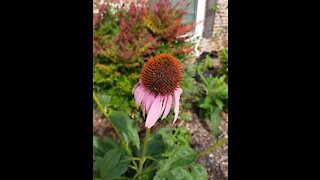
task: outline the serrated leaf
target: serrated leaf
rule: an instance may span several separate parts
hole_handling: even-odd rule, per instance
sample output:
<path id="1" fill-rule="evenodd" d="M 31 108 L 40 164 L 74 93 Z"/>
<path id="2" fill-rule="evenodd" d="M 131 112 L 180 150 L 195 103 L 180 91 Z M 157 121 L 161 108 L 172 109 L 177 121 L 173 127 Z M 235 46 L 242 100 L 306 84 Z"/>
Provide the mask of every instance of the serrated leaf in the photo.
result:
<path id="1" fill-rule="evenodd" d="M 202 165 L 198 164 L 191 164 L 189 167 L 191 168 L 183 167 L 179 167 L 174 169 L 170 171 L 164 175 L 160 177 L 161 176 L 155 176 L 154 180 L 206 180 L 208 179 L 208 175 L 206 170 Z"/>
<path id="2" fill-rule="evenodd" d="M 109 137 L 106 137 L 100 138 L 96 136 L 93 136 L 93 153 L 97 156 L 103 157 L 105 154 L 107 152 L 112 149 L 117 148 L 119 148 L 119 146 L 114 140 Z"/>
<path id="3" fill-rule="evenodd" d="M 177 168 L 182 167 L 188 165 L 193 162 L 196 158 L 196 154 L 194 150 L 191 147 L 187 146 L 180 146 L 173 150 L 173 154 L 170 155 L 168 159 L 159 161 L 159 170 L 156 175 L 157 178 L 165 177 L 166 175 L 171 173 L 171 171 Z"/>
<path id="4" fill-rule="evenodd" d="M 184 168 L 181 167 L 177 168 L 169 172 L 162 177 L 157 177 L 157 176 L 153 179 L 156 180 L 197 180 L 195 179 L 194 179 L 190 172 L 185 169 L 185 168 Z"/>
<path id="5" fill-rule="evenodd" d="M 138 149 L 140 146 L 140 142 L 137 128 L 135 127 L 133 122 L 129 117 L 128 115 L 123 112 L 118 111 L 114 111 L 110 116 L 110 118 L 115 127 L 118 129 L 121 135 L 128 145 L 131 141 Z"/>
<path id="6" fill-rule="evenodd" d="M 207 180 L 208 178 L 208 174 L 206 170 L 202 165 L 198 164 L 191 164 L 191 175 L 192 175 L 194 180 Z"/>
<path id="7" fill-rule="evenodd" d="M 124 153 L 121 149 L 113 149 L 108 152 L 105 155 L 103 159 L 99 161 L 100 171 L 100 176 L 101 176 L 103 180 L 109 180 L 115 177 L 117 177 L 121 175 L 127 170 L 129 163 L 129 158 Z"/>
<path id="8" fill-rule="evenodd" d="M 122 155 L 118 163 L 113 170 L 108 173 L 108 177 L 113 177 L 111 178 L 107 178 L 110 179 L 114 179 L 114 177 L 118 177 L 120 176 L 127 171 L 130 159 L 128 156 L 124 155 Z"/>

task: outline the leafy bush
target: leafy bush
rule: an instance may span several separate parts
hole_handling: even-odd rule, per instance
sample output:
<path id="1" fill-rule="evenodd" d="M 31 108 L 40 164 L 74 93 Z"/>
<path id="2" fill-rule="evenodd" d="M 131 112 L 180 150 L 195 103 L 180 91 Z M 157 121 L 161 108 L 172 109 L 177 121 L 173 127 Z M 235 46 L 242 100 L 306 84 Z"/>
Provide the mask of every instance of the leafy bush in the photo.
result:
<path id="1" fill-rule="evenodd" d="M 197 73 L 200 78 L 202 82 L 202 87 L 201 85 L 202 92 L 204 96 L 200 99 L 198 107 L 200 108 L 200 117 L 211 121 L 211 125 L 214 138 L 217 139 L 220 134 L 218 127 L 220 122 L 220 115 L 221 111 L 227 110 L 228 96 L 228 85 L 225 81 L 226 76 L 221 72 L 228 73 L 220 70 L 217 71 L 221 73 L 214 77 L 213 78 L 212 74 L 205 74 L 204 72 L 213 67 L 213 63 L 212 59 L 207 55 L 203 62 L 198 62 L 196 65 Z M 227 55 L 220 53 L 225 57 Z M 228 51 L 224 51 L 225 54 Z"/>
<path id="2" fill-rule="evenodd" d="M 200 115 L 205 118 L 210 120 L 212 124 L 212 128 L 213 134 L 215 139 L 217 139 L 220 134 L 218 127 L 220 120 L 220 114 L 223 109 L 224 105 L 223 101 L 227 101 L 228 97 L 228 86 L 224 81 L 225 76 L 219 77 L 205 77 L 201 76 L 202 79 L 204 83 L 205 95 L 205 96 L 200 102 L 199 106 L 201 111 L 200 110 Z"/>

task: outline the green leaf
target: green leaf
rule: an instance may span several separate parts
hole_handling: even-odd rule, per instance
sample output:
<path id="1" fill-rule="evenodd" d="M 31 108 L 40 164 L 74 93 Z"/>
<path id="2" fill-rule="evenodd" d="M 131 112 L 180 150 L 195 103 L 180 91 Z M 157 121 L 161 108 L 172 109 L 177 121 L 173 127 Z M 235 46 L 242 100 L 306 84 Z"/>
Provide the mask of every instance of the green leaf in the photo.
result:
<path id="1" fill-rule="evenodd" d="M 207 55 L 204 61 L 204 65 L 206 70 L 212 67 L 213 67 L 213 59 L 208 55 Z"/>
<path id="2" fill-rule="evenodd" d="M 161 176 L 155 176 L 154 180 L 206 180 L 208 179 L 208 175 L 206 170 L 202 165 L 198 164 L 192 164 L 188 167 L 190 168 L 184 167 L 179 167 L 174 169 L 170 171 L 164 175 L 160 177 Z"/>
<path id="3" fill-rule="evenodd" d="M 216 103 L 220 110 L 222 110 L 223 106 L 223 102 L 219 99 L 215 99 L 215 103 Z"/>
<path id="4" fill-rule="evenodd" d="M 170 169 L 174 169 L 174 168 L 183 166 L 187 165 L 191 163 L 195 160 L 195 155 L 193 154 L 189 154 L 191 155 L 186 155 L 181 157 L 181 159 L 178 159 L 171 163 L 169 170 Z"/>
<path id="5" fill-rule="evenodd" d="M 103 158 L 101 157 L 97 157 L 96 156 L 95 161 L 93 164 L 93 177 L 96 178 L 100 178 L 100 163 L 103 162 Z"/>
<path id="6" fill-rule="evenodd" d="M 206 96 L 204 100 L 199 106 L 201 108 L 205 109 L 209 109 L 212 105 L 212 100 L 210 96 Z"/>
<path id="7" fill-rule="evenodd" d="M 149 142 L 147 148 L 146 154 L 149 156 L 151 156 L 157 158 L 157 159 L 160 158 L 167 148 L 168 147 L 167 143 L 166 143 L 162 140 L 154 139 L 150 141 Z"/>
<path id="8" fill-rule="evenodd" d="M 111 101 L 111 96 L 109 95 L 97 95 L 99 100 L 100 100 L 101 103 L 104 108 L 106 108 L 108 103 Z"/>
<path id="9" fill-rule="evenodd" d="M 127 171 L 130 160 L 129 156 L 123 155 L 120 159 L 118 164 L 117 165 L 113 170 L 108 173 L 108 177 L 117 177 L 121 175 Z"/>
<path id="10" fill-rule="evenodd" d="M 177 135 L 173 136 L 174 140 L 177 145 L 187 145 L 189 146 L 191 142 L 192 138 L 188 130 L 184 128 L 175 128 L 175 130 L 174 134 L 175 134 Z"/>
<path id="11" fill-rule="evenodd" d="M 96 136 L 93 136 L 93 151 L 96 157 L 97 156 L 103 157 L 105 154 L 107 152 L 112 149 L 117 148 L 119 148 L 119 146 L 114 140 L 109 137 L 106 137 L 100 138 Z"/>
<path id="12" fill-rule="evenodd" d="M 185 168 L 180 167 L 178 168 L 177 168 L 169 172 L 163 176 L 162 177 L 156 176 L 155 176 L 154 180 L 197 180 L 195 179 L 194 179 L 190 172 L 185 169 Z"/>
<path id="13" fill-rule="evenodd" d="M 198 164 L 191 164 L 191 174 L 193 177 L 193 179 L 198 180 L 206 180 L 208 179 L 208 175 L 206 170 L 202 165 Z"/>
<path id="14" fill-rule="evenodd" d="M 219 135 L 220 135 L 219 129 L 218 128 L 220 120 L 220 113 L 221 111 L 217 108 L 212 107 L 212 111 L 210 117 L 211 122 L 212 126 L 212 130 L 213 134 L 215 140 L 217 140 Z"/>
<path id="15" fill-rule="evenodd" d="M 106 153 L 103 159 L 99 159 L 98 163 L 100 167 L 100 175 L 104 180 L 108 180 L 121 175 L 127 171 L 130 159 L 130 158 L 124 154 L 124 152 L 120 149 L 113 149 Z"/>
<path id="16" fill-rule="evenodd" d="M 155 135 L 155 136 L 159 135 L 163 141 L 167 143 L 170 147 L 173 146 L 174 146 L 174 140 L 172 134 L 173 136 L 173 128 L 167 127 L 163 128 L 161 128 Z"/>
<path id="17" fill-rule="evenodd" d="M 211 8 L 214 12 L 218 9 L 218 4 L 216 3 L 212 5 Z"/>
<path id="18" fill-rule="evenodd" d="M 110 116 L 110 118 L 115 127 L 118 129 L 121 135 L 128 145 L 130 141 L 131 142 L 139 148 L 140 143 L 139 138 L 138 131 L 133 122 L 128 116 L 128 115 L 123 112 L 118 111 L 114 111 Z"/>
<path id="19" fill-rule="evenodd" d="M 196 155 L 194 150 L 189 146 L 182 146 L 178 147 L 171 152 L 174 153 L 170 155 L 168 159 L 159 161 L 158 166 L 159 166 L 159 170 L 156 175 L 157 178 L 165 177 L 166 175 L 171 173 L 174 169 L 188 165 L 193 162 L 196 158 Z"/>

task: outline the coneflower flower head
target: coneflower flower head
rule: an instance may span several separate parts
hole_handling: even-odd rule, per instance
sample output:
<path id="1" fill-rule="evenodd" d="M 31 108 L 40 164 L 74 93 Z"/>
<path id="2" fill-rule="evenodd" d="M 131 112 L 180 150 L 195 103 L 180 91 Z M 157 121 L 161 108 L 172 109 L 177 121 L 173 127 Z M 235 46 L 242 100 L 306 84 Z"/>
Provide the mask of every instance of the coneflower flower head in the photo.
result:
<path id="1" fill-rule="evenodd" d="M 169 54 L 159 54 L 146 62 L 141 71 L 140 81 L 134 86 L 132 93 L 134 94 L 136 105 L 138 108 L 142 103 L 142 113 L 144 118 L 147 113 L 146 123 L 145 121 L 145 127 L 150 128 L 153 126 L 160 117 L 163 119 L 169 114 L 172 104 L 174 104 L 174 112 L 175 114 L 173 122 L 174 124 L 177 119 L 179 111 L 179 100 L 183 90 L 179 87 L 182 80 L 182 72 L 179 61 L 176 58 Z"/>

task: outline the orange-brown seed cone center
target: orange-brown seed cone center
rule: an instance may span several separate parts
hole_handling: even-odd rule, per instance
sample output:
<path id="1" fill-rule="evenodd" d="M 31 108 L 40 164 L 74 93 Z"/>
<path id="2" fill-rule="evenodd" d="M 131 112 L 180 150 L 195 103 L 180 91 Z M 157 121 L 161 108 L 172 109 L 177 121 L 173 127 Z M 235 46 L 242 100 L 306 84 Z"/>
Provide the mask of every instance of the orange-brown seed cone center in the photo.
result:
<path id="1" fill-rule="evenodd" d="M 182 80 L 182 73 L 180 65 L 177 59 L 171 55 L 169 54 L 161 54 L 152 58 L 147 61 L 142 69 L 141 74 L 141 79 L 142 83 L 145 87 L 148 90 L 156 94 L 169 95 L 167 94 L 173 93 L 175 89 L 179 86 Z"/>

